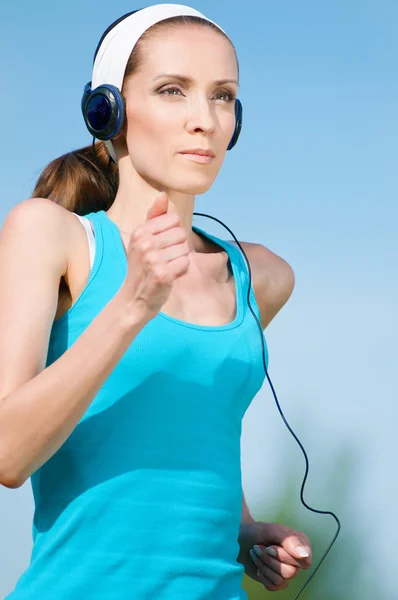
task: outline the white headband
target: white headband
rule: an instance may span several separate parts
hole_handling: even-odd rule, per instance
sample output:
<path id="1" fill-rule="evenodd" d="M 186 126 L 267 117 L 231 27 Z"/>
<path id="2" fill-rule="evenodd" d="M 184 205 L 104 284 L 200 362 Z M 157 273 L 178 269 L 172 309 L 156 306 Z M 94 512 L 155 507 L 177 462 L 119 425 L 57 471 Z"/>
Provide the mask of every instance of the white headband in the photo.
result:
<path id="1" fill-rule="evenodd" d="M 92 90 L 103 84 L 110 84 L 115 86 L 121 91 L 127 63 L 132 51 L 139 39 L 147 29 L 158 22 L 174 16 L 195 16 L 200 17 L 214 24 L 226 35 L 224 30 L 197 10 L 187 6 L 176 4 L 158 4 L 143 9 L 125 18 L 108 33 L 102 42 L 94 62 L 91 83 Z M 104 142 L 113 160 L 117 162 L 116 156 L 112 142 L 109 140 Z"/>

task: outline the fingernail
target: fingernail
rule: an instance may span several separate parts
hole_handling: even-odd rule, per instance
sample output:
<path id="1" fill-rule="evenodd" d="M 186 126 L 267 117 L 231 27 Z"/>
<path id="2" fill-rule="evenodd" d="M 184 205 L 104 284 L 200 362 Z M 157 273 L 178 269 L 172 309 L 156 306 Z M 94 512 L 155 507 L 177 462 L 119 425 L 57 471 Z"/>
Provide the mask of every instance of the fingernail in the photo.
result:
<path id="1" fill-rule="evenodd" d="M 307 550 L 302 546 L 297 546 L 295 549 L 295 550 L 299 556 L 304 558 L 309 556 L 309 554 Z"/>
<path id="2" fill-rule="evenodd" d="M 258 545 L 254 545 L 253 548 L 256 554 L 261 558 L 263 558 L 264 555 L 262 550 Z"/>
<path id="3" fill-rule="evenodd" d="M 277 555 L 277 554 L 276 550 L 270 547 L 266 547 L 266 552 L 270 555 L 274 557 L 278 556 Z"/>
<path id="4" fill-rule="evenodd" d="M 257 556 L 253 549 L 251 548 L 249 551 L 251 557 L 254 563 L 255 563 L 255 562 L 257 558 Z"/>

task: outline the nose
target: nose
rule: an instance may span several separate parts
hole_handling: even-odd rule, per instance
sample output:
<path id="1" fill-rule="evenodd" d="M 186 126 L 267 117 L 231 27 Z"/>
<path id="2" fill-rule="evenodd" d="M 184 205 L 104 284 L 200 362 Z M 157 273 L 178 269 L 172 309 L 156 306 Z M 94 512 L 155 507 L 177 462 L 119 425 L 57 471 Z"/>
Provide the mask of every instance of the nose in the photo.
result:
<path id="1" fill-rule="evenodd" d="M 190 133 L 198 132 L 202 132 L 207 135 L 211 135 L 215 130 L 217 123 L 216 112 L 215 107 L 210 100 L 202 96 L 196 95 L 191 98 L 187 108 L 187 128 Z"/>

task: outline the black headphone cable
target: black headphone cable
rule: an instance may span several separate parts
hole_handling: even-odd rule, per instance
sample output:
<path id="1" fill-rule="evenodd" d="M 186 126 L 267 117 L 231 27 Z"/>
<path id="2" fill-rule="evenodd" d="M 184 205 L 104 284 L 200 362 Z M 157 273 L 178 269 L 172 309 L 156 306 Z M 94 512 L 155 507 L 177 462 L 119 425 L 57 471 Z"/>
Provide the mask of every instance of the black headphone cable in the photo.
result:
<path id="1" fill-rule="evenodd" d="M 311 507 L 305 502 L 303 495 L 305 485 L 309 470 L 309 461 L 305 449 L 296 435 L 288 423 L 282 411 L 279 403 L 272 383 L 268 374 L 265 358 L 265 351 L 263 331 L 260 323 L 250 304 L 251 274 L 250 264 L 244 251 L 241 245 L 229 227 L 220 220 L 215 217 L 202 213 L 195 212 L 192 214 L 199 216 L 204 216 L 212 219 L 218 222 L 228 230 L 238 245 L 244 256 L 248 268 L 249 276 L 249 281 L 247 297 L 247 303 L 250 310 L 255 319 L 260 332 L 262 348 L 262 354 L 264 370 L 273 394 L 279 412 L 286 426 L 299 445 L 303 453 L 305 459 L 306 467 L 305 473 L 300 492 L 300 499 L 303 505 L 309 510 L 316 513 L 330 515 L 337 521 L 337 530 L 332 541 L 320 561 L 311 575 L 295 596 L 293 600 L 297 600 L 306 586 L 307 586 L 314 576 L 335 542 L 339 534 L 341 527 L 339 519 L 333 512 L 318 510 Z"/>

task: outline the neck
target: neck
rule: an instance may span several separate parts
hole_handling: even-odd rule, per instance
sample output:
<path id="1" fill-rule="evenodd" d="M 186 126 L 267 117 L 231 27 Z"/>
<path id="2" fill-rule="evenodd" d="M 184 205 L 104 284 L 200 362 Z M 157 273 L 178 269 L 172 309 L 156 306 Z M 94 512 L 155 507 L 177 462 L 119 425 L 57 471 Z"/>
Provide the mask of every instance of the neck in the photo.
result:
<path id="1" fill-rule="evenodd" d="M 168 212 L 174 210 L 180 216 L 180 226 L 186 231 L 188 244 L 193 252 L 200 250 L 203 245 L 203 240 L 192 231 L 192 224 L 195 196 L 162 187 L 139 176 L 136 172 L 132 172 L 130 160 L 126 157 L 130 165 L 126 167 L 122 158 L 119 162 L 119 187 L 114 202 L 107 212 L 108 217 L 117 225 L 120 231 L 126 235 L 130 235 L 138 227 L 146 222 L 148 212 L 159 193 L 165 191 L 168 197 Z"/>

